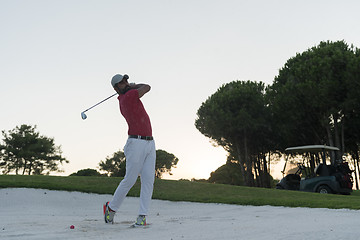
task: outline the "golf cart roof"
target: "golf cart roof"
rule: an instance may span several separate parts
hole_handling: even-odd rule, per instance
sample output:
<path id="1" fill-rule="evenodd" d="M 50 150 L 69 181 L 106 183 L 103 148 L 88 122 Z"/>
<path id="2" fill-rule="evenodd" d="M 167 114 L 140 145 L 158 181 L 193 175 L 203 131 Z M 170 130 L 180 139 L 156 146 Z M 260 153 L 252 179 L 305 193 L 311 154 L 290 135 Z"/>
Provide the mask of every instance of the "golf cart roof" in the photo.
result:
<path id="1" fill-rule="evenodd" d="M 309 145 L 305 146 L 291 147 L 285 149 L 286 152 L 291 152 L 295 153 L 295 152 L 299 153 L 310 152 L 314 152 L 331 151 L 339 151 L 339 148 L 335 147 L 328 146 L 324 145 Z"/>

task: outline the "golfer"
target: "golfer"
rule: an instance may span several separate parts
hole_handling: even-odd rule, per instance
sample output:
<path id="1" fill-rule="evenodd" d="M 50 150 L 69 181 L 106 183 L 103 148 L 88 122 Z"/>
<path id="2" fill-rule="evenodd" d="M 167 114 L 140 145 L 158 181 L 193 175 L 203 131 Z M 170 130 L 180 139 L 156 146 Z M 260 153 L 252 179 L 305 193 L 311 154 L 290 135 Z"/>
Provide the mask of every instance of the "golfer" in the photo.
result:
<path id="1" fill-rule="evenodd" d="M 152 197 L 155 174 L 155 167 L 156 155 L 155 144 L 152 135 L 152 130 L 150 120 L 140 99 L 143 95 L 150 91 L 150 86 L 146 84 L 128 84 L 128 75 L 123 75 L 117 74 L 112 78 L 111 83 L 116 92 L 120 95 L 118 97 L 120 108 L 120 112 L 124 117 L 128 125 L 128 139 L 124 148 L 124 152 L 126 159 L 126 173 L 124 178 L 120 183 L 113 196 L 112 200 L 104 205 L 104 215 L 106 223 L 113 223 L 114 216 L 120 207 L 128 192 L 135 183 L 139 175 L 141 179 L 140 204 L 139 214 L 136 221 L 133 226 L 146 226 L 146 216 L 148 212 L 149 205 Z"/>

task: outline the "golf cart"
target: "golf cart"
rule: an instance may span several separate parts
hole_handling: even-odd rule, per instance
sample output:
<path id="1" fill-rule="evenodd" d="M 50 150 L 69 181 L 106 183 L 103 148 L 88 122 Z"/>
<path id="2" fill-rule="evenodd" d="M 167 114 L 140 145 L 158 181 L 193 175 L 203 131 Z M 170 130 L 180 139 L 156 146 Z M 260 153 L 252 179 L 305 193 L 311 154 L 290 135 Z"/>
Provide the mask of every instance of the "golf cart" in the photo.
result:
<path id="1" fill-rule="evenodd" d="M 347 195 L 351 193 L 353 184 L 351 173 L 352 171 L 349 169 L 348 164 L 341 159 L 329 164 L 326 163 L 327 158 L 329 160 L 331 151 L 339 151 L 339 148 L 322 145 L 310 145 L 306 146 L 292 147 L 285 149 L 286 153 L 286 158 L 284 167 L 282 172 L 283 176 L 285 175 L 285 172 L 288 161 L 299 160 L 299 156 L 302 156 L 302 162 L 297 164 L 297 168 L 295 172 L 287 174 L 276 186 L 277 189 L 296 190 L 311 192 L 342 194 L 346 194 Z"/>

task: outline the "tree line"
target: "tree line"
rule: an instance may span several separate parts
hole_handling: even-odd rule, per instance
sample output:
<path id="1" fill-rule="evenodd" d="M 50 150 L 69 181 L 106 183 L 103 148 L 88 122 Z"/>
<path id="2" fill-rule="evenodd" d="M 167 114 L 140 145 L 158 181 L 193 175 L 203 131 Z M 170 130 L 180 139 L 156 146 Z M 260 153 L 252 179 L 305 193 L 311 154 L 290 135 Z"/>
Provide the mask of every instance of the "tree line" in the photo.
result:
<path id="1" fill-rule="evenodd" d="M 120 177 L 124 177 L 126 173 L 126 157 L 123 151 L 120 150 L 116 152 L 111 156 L 107 156 L 105 160 L 101 160 L 98 165 L 99 170 L 104 173 L 102 174 L 95 169 L 82 169 L 70 175 L 71 176 L 97 176 Z M 161 178 L 165 172 L 172 176 L 171 170 L 176 167 L 179 160 L 175 155 L 167 152 L 160 149 L 156 151 L 155 178 Z"/>
<path id="2" fill-rule="evenodd" d="M 123 151 L 119 150 L 110 157 L 109 156 L 104 160 L 99 162 L 99 169 L 104 172 L 106 176 L 115 177 L 124 177 L 126 172 L 126 159 L 125 155 Z M 164 173 L 167 173 L 172 176 L 171 169 L 176 166 L 179 160 L 175 155 L 160 149 L 159 148 L 156 152 L 155 175 L 156 178 L 161 178 Z"/>
<path id="3" fill-rule="evenodd" d="M 47 175 L 53 172 L 62 172 L 61 165 L 70 162 L 62 156 L 61 146 L 56 146 L 54 142 L 54 138 L 50 138 L 42 135 L 36 130 L 37 126 L 23 124 L 8 131 L 2 130 L 3 141 L 0 145 L 0 173 L 5 174 L 13 173 L 23 175 Z M 99 169 L 103 174 L 94 169 L 83 169 L 71 175 L 84 176 L 101 176 L 124 177 L 126 170 L 126 158 L 123 152 L 119 150 L 110 157 L 106 157 L 106 159 L 99 162 Z M 171 169 L 176 166 L 179 160 L 176 156 L 160 149 L 156 151 L 156 177 L 160 179 L 165 172 L 171 175 Z"/>
<path id="4" fill-rule="evenodd" d="M 358 185 L 360 137 L 360 50 L 344 41 L 331 42 L 327 40 L 289 59 L 281 69 L 271 85 L 267 86 L 262 82 L 249 81 L 234 81 L 223 85 L 199 107 L 195 124 L 197 129 L 219 146 L 223 147 L 229 154 L 226 166 L 222 167 L 222 173 L 226 168 L 228 175 L 234 168 L 240 171 L 242 184 L 249 186 L 271 187 L 270 163 L 278 160 L 287 147 L 316 144 L 335 146 L 341 150 L 339 154 L 331 156 L 332 162 L 346 155 L 353 167 L 357 189 Z M 209 180 L 219 178 L 220 168 L 217 174 L 213 173 Z"/>

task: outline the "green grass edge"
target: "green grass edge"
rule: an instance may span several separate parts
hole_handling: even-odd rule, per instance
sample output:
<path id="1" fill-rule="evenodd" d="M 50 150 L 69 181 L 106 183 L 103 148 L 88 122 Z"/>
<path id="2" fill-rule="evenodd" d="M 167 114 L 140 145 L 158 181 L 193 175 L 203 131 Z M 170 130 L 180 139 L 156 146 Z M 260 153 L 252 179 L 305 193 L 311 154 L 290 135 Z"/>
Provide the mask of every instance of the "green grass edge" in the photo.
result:
<path id="1" fill-rule="evenodd" d="M 206 203 L 236 204 L 241 205 L 264 206 L 262 205 L 293 207 L 323 208 L 338 209 L 352 209 L 356 210 L 360 209 L 360 191 L 355 191 L 350 195 L 341 195 L 310 193 L 305 192 L 260 188 L 254 188 L 238 186 L 187 181 L 183 180 L 168 180 L 156 179 L 154 187 L 153 199 L 176 201 L 182 201 Z M 0 188 L 38 188 L 52 190 L 75 191 L 100 194 L 113 194 L 122 178 L 96 177 L 64 176 L 37 176 L 33 175 L 29 176 L 17 175 L 0 175 Z M 139 180 L 129 192 L 128 196 L 138 197 L 140 192 L 140 181 Z"/>

